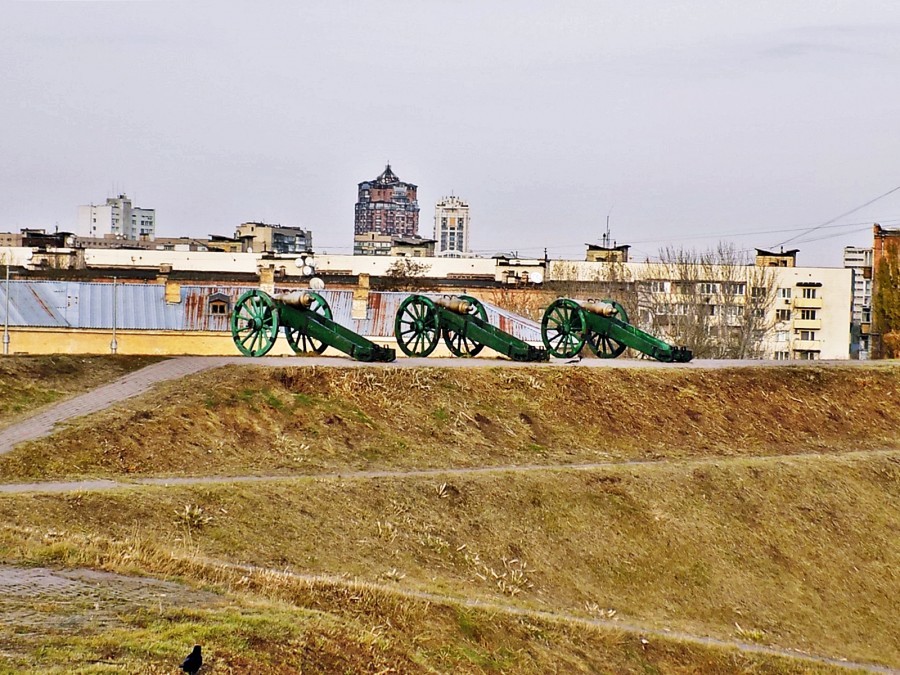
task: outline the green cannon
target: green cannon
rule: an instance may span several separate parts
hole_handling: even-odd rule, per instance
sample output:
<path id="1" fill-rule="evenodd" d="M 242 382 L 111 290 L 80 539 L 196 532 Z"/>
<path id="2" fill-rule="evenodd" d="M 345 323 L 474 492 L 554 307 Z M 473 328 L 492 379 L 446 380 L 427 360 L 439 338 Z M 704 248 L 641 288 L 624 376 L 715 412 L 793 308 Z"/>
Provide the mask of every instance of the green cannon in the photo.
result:
<path id="1" fill-rule="evenodd" d="M 289 346 L 297 353 L 323 353 L 327 347 L 332 347 L 360 361 L 370 362 L 374 361 L 387 362 L 394 361 L 396 357 L 394 349 L 380 346 L 335 322 L 327 302 L 320 294 L 310 291 L 296 291 L 272 296 L 260 290 L 254 289 L 243 293 L 236 303 L 231 318 L 232 337 L 239 350 L 246 356 L 263 356 L 271 350 L 282 327 Z"/>
<path id="2" fill-rule="evenodd" d="M 489 323 L 484 305 L 476 298 L 466 295 L 441 297 L 433 300 L 423 295 L 411 295 L 402 302 L 395 317 L 394 331 L 399 348 L 407 355 L 413 357 L 425 357 L 433 352 L 441 337 L 452 354 L 461 357 L 475 357 L 486 346 L 515 361 L 545 361 L 550 358 L 547 352 L 503 331 Z"/>
<path id="3" fill-rule="evenodd" d="M 552 355 L 561 358 L 571 358 L 578 354 L 586 343 L 592 352 L 600 358 L 616 358 L 630 347 L 659 361 L 684 363 L 692 360 L 692 353 L 687 347 L 675 347 L 641 330 L 630 324 L 624 307 L 616 301 L 608 299 L 598 302 L 583 302 L 567 298 L 559 298 L 549 305 L 542 318 L 541 331 L 543 343 Z"/>

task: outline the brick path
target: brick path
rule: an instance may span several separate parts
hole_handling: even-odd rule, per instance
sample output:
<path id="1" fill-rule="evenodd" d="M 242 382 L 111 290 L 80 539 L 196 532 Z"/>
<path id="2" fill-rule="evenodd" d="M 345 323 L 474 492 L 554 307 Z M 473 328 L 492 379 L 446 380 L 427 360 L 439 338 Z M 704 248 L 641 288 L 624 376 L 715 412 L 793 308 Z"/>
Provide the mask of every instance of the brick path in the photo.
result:
<path id="1" fill-rule="evenodd" d="M 180 378 L 197 372 L 227 364 L 228 359 L 187 357 L 180 357 L 156 363 L 137 371 L 132 372 L 111 383 L 55 405 L 42 412 L 0 431 L 0 455 L 10 452 L 17 444 L 49 435 L 57 423 L 104 409 L 118 402 L 140 394 L 156 383 L 167 380 Z"/>

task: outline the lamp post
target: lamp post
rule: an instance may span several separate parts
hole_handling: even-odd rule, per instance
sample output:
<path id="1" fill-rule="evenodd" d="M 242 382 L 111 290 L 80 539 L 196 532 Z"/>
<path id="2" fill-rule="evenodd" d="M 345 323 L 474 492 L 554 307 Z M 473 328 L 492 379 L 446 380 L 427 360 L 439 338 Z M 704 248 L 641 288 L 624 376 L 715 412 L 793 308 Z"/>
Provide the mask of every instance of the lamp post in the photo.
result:
<path id="1" fill-rule="evenodd" d="M 117 340 L 116 336 L 117 324 L 117 277 L 113 277 L 113 315 L 112 338 L 110 345 L 111 353 L 115 355 L 117 352 Z"/>
<path id="2" fill-rule="evenodd" d="M 9 315 L 10 293 L 10 266 L 7 261 L 6 268 L 6 286 L 5 309 L 4 334 L 3 337 L 3 355 L 5 356 L 9 354 L 9 346 L 10 342 L 9 329 Z"/>

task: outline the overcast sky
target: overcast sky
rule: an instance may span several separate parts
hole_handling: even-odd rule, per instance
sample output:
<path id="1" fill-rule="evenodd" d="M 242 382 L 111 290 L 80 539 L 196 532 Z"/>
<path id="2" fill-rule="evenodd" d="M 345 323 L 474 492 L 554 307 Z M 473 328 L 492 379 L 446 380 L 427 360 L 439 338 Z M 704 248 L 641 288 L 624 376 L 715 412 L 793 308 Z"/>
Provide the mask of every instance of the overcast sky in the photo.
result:
<path id="1" fill-rule="evenodd" d="M 514 250 L 525 256 L 583 257 L 585 242 L 598 242 L 610 214 L 611 235 L 641 260 L 668 244 L 704 248 L 724 239 L 745 247 L 796 246 L 803 265 L 839 265 L 843 245 L 871 245 L 871 223 L 900 227 L 900 190 L 809 234 L 803 233 L 900 186 L 900 4 L 896 0 L 839 2 L 778 0 L 674 2 L 670 0 L 557 2 L 518 0 L 304 2 L 3 2 L 0 24 L 0 231 L 28 227 L 74 229 L 77 207 L 124 191 L 140 206 L 157 209 L 158 236 L 232 234 L 239 222 L 255 220 L 309 228 L 318 252 L 351 252 L 357 183 L 378 176 L 388 159 L 400 179 L 419 185 L 420 235 L 432 236 L 435 200 L 453 192 L 472 206 L 472 248 L 485 254 Z"/>

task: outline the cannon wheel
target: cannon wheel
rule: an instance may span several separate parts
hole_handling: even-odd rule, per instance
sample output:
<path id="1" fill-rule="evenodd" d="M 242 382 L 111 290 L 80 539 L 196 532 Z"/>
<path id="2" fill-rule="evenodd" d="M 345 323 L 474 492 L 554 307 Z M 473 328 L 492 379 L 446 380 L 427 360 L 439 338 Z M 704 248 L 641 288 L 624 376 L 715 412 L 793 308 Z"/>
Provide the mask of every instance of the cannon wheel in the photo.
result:
<path id="1" fill-rule="evenodd" d="M 239 350 L 246 356 L 260 357 L 269 352 L 273 346 L 278 334 L 279 324 L 278 309 L 273 299 L 263 291 L 255 289 L 243 293 L 236 303 L 231 319 L 232 337 Z"/>
<path id="2" fill-rule="evenodd" d="M 300 328 L 295 328 L 285 325 L 284 330 L 285 336 L 289 344 L 295 353 L 306 353 L 313 352 L 317 354 L 321 354 L 327 349 L 328 345 L 323 342 L 308 335 Z M 320 294 L 307 290 L 307 294 L 313 297 L 313 301 L 308 309 L 300 311 L 310 311 L 321 315 L 330 320 L 334 317 L 326 300 Z"/>
<path id="3" fill-rule="evenodd" d="M 484 345 L 461 333 L 446 327 L 443 330 L 443 340 L 450 351 L 457 357 L 474 357 L 482 351 Z M 469 302 L 471 306 L 468 314 L 477 316 L 487 323 L 487 314 L 484 305 L 477 299 L 471 296 L 461 295 L 459 299 Z"/>
<path id="4" fill-rule="evenodd" d="M 590 330 L 585 336 L 585 340 L 588 346 L 594 354 L 600 358 L 615 358 L 621 355 L 628 346 L 605 336 Z M 627 314 L 623 306 L 615 300 L 605 299 L 601 302 L 607 303 L 615 307 L 616 312 L 613 316 L 621 321 L 625 323 L 629 322 Z"/>
<path id="5" fill-rule="evenodd" d="M 411 295 L 401 303 L 395 318 L 395 335 L 399 347 L 409 357 L 425 357 L 432 353 L 437 346 L 440 330 L 437 308 L 429 298 L 419 295 Z"/>
<path id="6" fill-rule="evenodd" d="M 566 298 L 560 298 L 551 303 L 543 315 L 541 326 L 541 333 L 543 344 L 551 355 L 560 358 L 572 358 L 580 352 L 585 341 L 586 322 L 583 309 L 575 302 Z"/>

